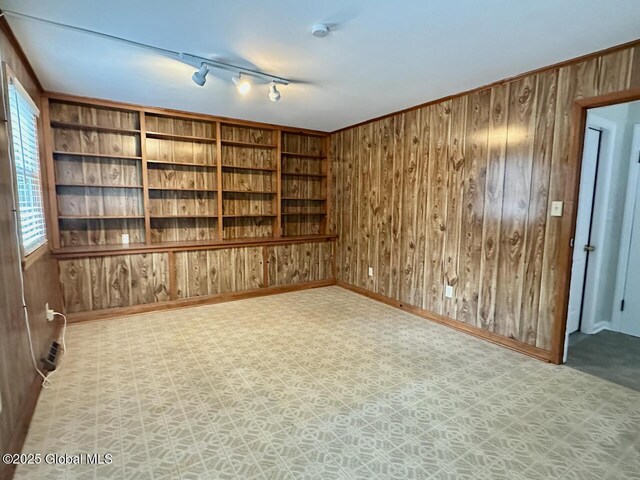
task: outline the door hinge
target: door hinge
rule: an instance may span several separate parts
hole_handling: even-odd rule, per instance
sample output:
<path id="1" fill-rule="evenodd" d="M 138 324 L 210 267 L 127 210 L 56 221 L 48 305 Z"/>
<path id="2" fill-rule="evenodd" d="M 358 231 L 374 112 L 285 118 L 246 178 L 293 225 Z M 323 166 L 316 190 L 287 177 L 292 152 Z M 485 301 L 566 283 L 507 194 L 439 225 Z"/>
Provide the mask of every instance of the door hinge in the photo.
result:
<path id="1" fill-rule="evenodd" d="M 624 311 L 625 302 L 624 298 L 621 302 L 621 305 L 620 310 L 623 311 Z"/>
<path id="2" fill-rule="evenodd" d="M 571 238 L 570 241 L 570 247 L 573 248 L 574 246 L 574 238 Z"/>

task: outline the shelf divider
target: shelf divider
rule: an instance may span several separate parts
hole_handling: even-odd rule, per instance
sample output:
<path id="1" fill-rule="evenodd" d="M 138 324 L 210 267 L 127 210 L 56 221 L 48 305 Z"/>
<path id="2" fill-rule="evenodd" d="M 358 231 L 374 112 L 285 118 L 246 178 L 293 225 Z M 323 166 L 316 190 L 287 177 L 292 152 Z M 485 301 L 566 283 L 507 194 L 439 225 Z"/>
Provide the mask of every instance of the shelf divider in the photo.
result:
<path id="1" fill-rule="evenodd" d="M 275 131 L 276 137 L 276 142 L 277 146 L 276 153 L 276 164 L 277 168 L 276 185 L 276 196 L 275 203 L 276 218 L 274 228 L 274 237 L 279 238 L 283 235 L 282 222 L 282 179 L 282 130 Z"/>
<path id="2" fill-rule="evenodd" d="M 141 147 L 142 165 L 143 200 L 143 205 L 145 220 L 145 243 L 150 246 L 151 242 L 151 232 L 150 209 L 148 175 L 148 171 L 146 145 L 146 115 L 144 110 L 139 110 L 139 123 L 141 135 L 140 142 Z"/>
<path id="3" fill-rule="evenodd" d="M 223 188 L 222 179 L 222 143 L 221 122 L 217 121 L 215 124 L 216 132 L 216 137 L 218 140 L 216 146 L 216 183 L 217 193 L 218 233 L 218 240 L 222 241 L 224 239 L 223 224 L 223 203 L 222 192 Z"/>

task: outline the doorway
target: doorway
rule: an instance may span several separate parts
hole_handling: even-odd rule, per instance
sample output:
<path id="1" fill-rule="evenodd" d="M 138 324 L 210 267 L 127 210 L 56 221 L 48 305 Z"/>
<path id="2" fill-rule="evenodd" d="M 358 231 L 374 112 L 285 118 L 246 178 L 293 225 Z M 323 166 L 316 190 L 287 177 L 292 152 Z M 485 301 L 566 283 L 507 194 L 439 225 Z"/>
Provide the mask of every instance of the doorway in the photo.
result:
<path id="1" fill-rule="evenodd" d="M 626 372 L 627 365 L 632 368 L 634 378 L 640 366 L 640 294 L 640 267 L 640 100 L 587 110 L 582 159 L 581 175 L 571 272 L 571 278 L 567 316 L 564 360 L 566 364 L 602 376 L 608 375 L 618 377 Z M 635 379 L 636 387 L 640 391 L 640 379 Z M 618 383 L 628 383 L 624 380 L 617 378 Z"/>

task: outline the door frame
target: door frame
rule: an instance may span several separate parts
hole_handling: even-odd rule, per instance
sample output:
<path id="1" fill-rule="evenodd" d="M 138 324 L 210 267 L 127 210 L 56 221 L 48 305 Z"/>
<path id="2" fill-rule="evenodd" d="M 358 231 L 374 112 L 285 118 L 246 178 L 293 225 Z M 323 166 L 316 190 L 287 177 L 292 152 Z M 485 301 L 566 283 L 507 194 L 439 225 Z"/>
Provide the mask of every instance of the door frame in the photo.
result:
<path id="1" fill-rule="evenodd" d="M 577 218 L 577 208 L 582 162 L 584 136 L 586 124 L 587 109 L 640 100 L 640 87 L 627 90 L 593 97 L 577 99 L 573 103 L 570 115 L 570 148 L 567 167 L 567 176 L 563 199 L 556 199 L 564 201 L 565 211 L 570 213 L 559 218 L 561 222 L 560 229 L 558 251 L 558 269 L 560 278 L 559 293 L 556 297 L 554 306 L 555 314 L 551 344 L 550 362 L 561 364 L 563 360 L 570 287 L 573 250 L 570 239 L 574 238 Z"/>
<path id="2" fill-rule="evenodd" d="M 622 325 L 622 311 L 620 310 L 618 302 L 623 301 L 627 274 L 634 215 L 636 209 L 640 207 L 637 203 L 637 196 L 639 187 L 640 163 L 638 155 L 640 154 L 640 124 L 635 124 L 633 129 L 632 144 L 629 161 L 630 165 L 624 211 L 620 245 L 620 253 L 616 276 L 614 300 L 614 305 L 612 319 L 612 326 L 614 330 L 620 332 Z"/>

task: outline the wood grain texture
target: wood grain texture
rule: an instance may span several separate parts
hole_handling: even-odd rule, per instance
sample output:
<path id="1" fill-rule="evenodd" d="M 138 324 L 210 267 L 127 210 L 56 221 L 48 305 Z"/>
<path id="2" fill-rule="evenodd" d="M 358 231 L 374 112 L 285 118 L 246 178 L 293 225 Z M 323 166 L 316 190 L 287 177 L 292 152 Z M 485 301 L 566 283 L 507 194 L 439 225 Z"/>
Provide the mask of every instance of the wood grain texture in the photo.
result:
<path id="1" fill-rule="evenodd" d="M 327 152 L 328 137 L 311 132 L 266 127 L 245 122 L 217 121 L 213 117 L 166 113 L 152 109 L 96 100 L 64 99 L 57 96 L 50 99 L 49 157 L 55 171 L 55 178 L 48 181 L 56 193 L 54 197 L 56 223 L 60 230 L 54 242 L 56 248 L 122 243 L 122 234 L 128 233 L 132 243 L 145 243 L 150 247 L 155 243 L 308 235 L 323 235 L 327 230 L 329 175 Z"/>
<path id="2" fill-rule="evenodd" d="M 329 172 L 325 138 L 310 135 L 282 132 L 280 144 L 280 183 L 281 189 L 280 202 L 282 232 L 283 236 L 325 234 L 326 230 L 328 210 L 328 176 Z"/>
<path id="3" fill-rule="evenodd" d="M 148 254 L 121 255 L 63 260 L 59 261 L 60 280 L 65 312 L 72 313 L 158 302 L 169 300 L 169 281 L 168 258 L 166 253 L 152 253 Z"/>
<path id="4" fill-rule="evenodd" d="M 13 209 L 13 190 L 14 172 L 9 154 L 10 150 L 8 124 L 4 114 L 10 109 L 3 103 L 6 98 L 6 79 L 2 77 L 2 98 L 0 138 L 0 242 L 2 246 L 0 268 L 0 389 L 2 393 L 2 412 L 0 416 L 0 450 L 4 453 L 17 453 L 21 451 L 33 410 L 40 390 L 41 380 L 33 368 L 21 298 L 20 271 L 22 264 L 17 243 Z M 58 311 L 62 306 L 56 263 L 44 245 L 44 250 L 35 252 L 26 259 L 23 273 L 26 302 L 35 354 L 37 359 L 45 355 L 53 339 L 57 338 L 60 323 L 46 321 L 45 302 Z M 13 72 L 34 101 L 39 105 L 41 99 L 38 82 L 29 66 L 24 61 L 17 44 L 13 44 L 4 27 L 0 32 L 0 58 Z M 41 122 L 39 139 L 41 160 L 45 158 L 44 130 Z M 0 468 L 0 478 L 11 478 L 13 467 L 2 464 Z M 46 162 L 41 161 L 43 179 L 54 173 L 47 169 Z M 46 207 L 50 200 L 45 191 L 44 200 Z M 55 189 L 50 193 L 55 196 Z"/>
<path id="5" fill-rule="evenodd" d="M 517 343 L 549 352 L 566 284 L 563 260 L 567 251 L 575 198 L 574 183 L 579 166 L 570 154 L 571 140 L 580 126 L 570 124 L 572 109 L 576 100 L 628 90 L 640 84 L 637 46 L 607 52 L 521 77 L 349 128 L 332 134 L 331 155 L 335 181 L 334 200 L 338 213 L 334 224 L 338 235 L 337 276 L 339 281 L 471 326 Z M 565 215 L 561 218 L 549 216 L 550 201 L 565 200 Z M 386 249 L 387 242 L 395 240 L 387 235 L 388 224 L 397 235 L 398 248 Z M 387 265 L 399 265 L 399 288 L 395 290 L 392 271 Z M 384 133 L 389 127 L 393 133 L 393 146 L 390 155 Z M 448 299 L 444 294 L 446 284 L 454 287 L 454 298 Z M 374 266 L 374 278 L 367 277 L 367 267 Z M 390 167 L 399 178 L 389 181 Z"/>
<path id="6" fill-rule="evenodd" d="M 255 289 L 264 287 L 263 260 L 263 247 L 242 247 L 244 248 L 175 252 L 176 270 L 176 290 L 177 298 L 186 298 Z"/>
<path id="7" fill-rule="evenodd" d="M 333 278 L 333 250 L 334 242 L 316 242 L 312 243 L 306 243 L 270 246 L 268 250 L 268 286 L 276 286 L 291 285 L 320 280 L 327 280 Z"/>

